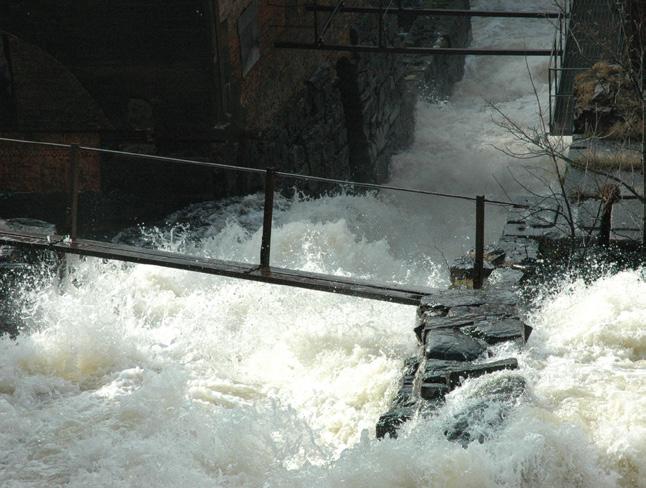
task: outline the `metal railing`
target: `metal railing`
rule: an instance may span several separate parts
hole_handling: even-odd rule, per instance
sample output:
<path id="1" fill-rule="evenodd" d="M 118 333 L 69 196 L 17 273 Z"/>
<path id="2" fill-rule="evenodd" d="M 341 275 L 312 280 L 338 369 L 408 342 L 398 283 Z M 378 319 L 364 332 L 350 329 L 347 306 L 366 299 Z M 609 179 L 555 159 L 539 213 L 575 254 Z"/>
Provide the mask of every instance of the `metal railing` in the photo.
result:
<path id="1" fill-rule="evenodd" d="M 177 164 L 257 174 L 264 176 L 264 193 L 263 226 L 260 253 L 260 269 L 269 269 L 271 256 L 274 198 L 277 178 L 290 178 L 305 181 L 327 183 L 377 190 L 387 190 L 446 198 L 470 201 L 475 203 L 475 215 L 476 219 L 475 238 L 474 288 L 481 288 L 484 280 L 484 252 L 485 208 L 486 204 L 522 208 L 529 208 L 525 205 L 506 201 L 487 199 L 484 195 L 471 196 L 388 185 L 382 185 L 314 176 L 278 171 L 273 168 L 261 169 L 235 165 L 137 153 L 92 147 L 75 144 L 67 144 L 26 140 L 0 137 L 0 142 L 60 148 L 68 150 L 69 180 L 69 191 L 63 235 L 68 234 L 72 243 L 78 239 L 80 182 L 81 154 L 85 152 L 113 155 Z"/>
<path id="2" fill-rule="evenodd" d="M 562 72 L 571 68 L 563 68 L 564 63 L 565 51 L 567 48 L 567 41 L 570 34 L 570 26 L 572 7 L 575 0 L 564 0 L 558 20 L 558 26 L 555 32 L 553 43 L 553 54 L 550 58 L 548 68 L 548 82 L 549 98 L 548 102 L 549 120 L 549 129 L 552 134 L 555 130 L 555 117 L 560 105 L 559 99 L 573 96 L 561 94 L 562 86 Z"/>

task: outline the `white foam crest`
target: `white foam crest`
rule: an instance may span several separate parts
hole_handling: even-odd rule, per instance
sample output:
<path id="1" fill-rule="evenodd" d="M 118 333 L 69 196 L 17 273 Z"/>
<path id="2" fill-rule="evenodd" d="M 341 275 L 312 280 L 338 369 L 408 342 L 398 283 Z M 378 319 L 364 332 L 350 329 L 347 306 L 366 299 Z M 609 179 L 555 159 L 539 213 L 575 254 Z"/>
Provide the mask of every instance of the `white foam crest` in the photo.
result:
<path id="1" fill-rule="evenodd" d="M 619 486 L 632 487 L 646 487 L 646 331 L 644 324 L 646 315 L 645 284 L 641 271 L 626 271 L 602 278 L 589 285 L 579 281 L 572 282 L 553 299 L 549 300 L 533 315 L 535 334 L 531 341 L 531 352 L 526 358 L 538 398 L 561 419 L 579 426 L 593 441 L 599 450 L 602 465 L 620 475 Z"/>
<path id="2" fill-rule="evenodd" d="M 618 429 L 599 423 L 595 436 L 588 436 L 588 425 L 567 414 L 566 401 L 548 396 L 554 384 L 564 384 L 570 372 L 557 364 L 568 361 L 566 347 L 553 343 L 552 370 L 543 367 L 547 353 L 534 348 L 524 357 L 525 373 L 539 384 L 534 397 L 525 398 L 502 426 L 492 430 L 484 424 L 496 416 L 496 410 L 485 411 L 484 423 L 473 426 L 488 434 L 486 443 L 473 442 L 465 449 L 443 436 L 454 414 L 474 403 L 470 395 L 492 378 L 479 378 L 450 395 L 446 406 L 430 418 L 409 422 L 398 440 L 374 441 L 374 424 L 394 393 L 403 359 L 415 352 L 413 308 L 143 266 L 108 264 L 90 258 L 78 264 L 61 289 L 52 282 L 26 295 L 25 315 L 31 326 L 15 342 L 0 338 L 0 438 L 9 449 L 0 458 L 0 484 L 8 486 L 174 486 L 275 487 L 287 486 L 416 487 L 523 486 L 527 487 L 614 486 L 614 471 L 621 471 L 625 487 L 638 474 L 641 434 L 637 428 L 627 437 L 618 433 L 641 414 L 627 409 Z M 463 253 L 473 232 L 473 204 L 384 193 L 377 195 L 336 195 L 316 199 L 278 198 L 272 252 L 273 264 L 298 269 L 433 286 L 446 284 L 435 263 Z M 530 122 L 536 113 L 534 97 L 523 90 L 524 64 L 496 58 L 469 59 L 466 77 L 447 106 L 419 105 L 415 146 L 393 162 L 393 183 L 452 192 L 497 194 L 497 184 L 488 177 L 509 163 L 487 144 L 512 143 L 505 133 L 490 127 L 491 114 L 480 94 L 496 91 L 496 100 L 515 117 Z M 254 195 L 224 202 L 200 204 L 170 217 L 171 227 L 147 236 L 158 247 L 256 263 L 259 252 L 262 197 Z M 481 19 L 473 26 L 476 45 L 491 45 L 504 33 L 513 47 L 534 43 L 546 28 L 519 29 L 520 23 L 504 21 L 504 28 Z M 500 215 L 491 210 L 487 213 L 489 238 L 498 238 Z M 532 61 L 530 66 L 544 100 L 544 64 Z M 514 8 L 516 1 L 474 4 L 474 8 Z M 522 8 L 542 7 L 544 2 L 523 2 Z M 498 74 L 512 71 L 514 79 L 501 79 Z"/>

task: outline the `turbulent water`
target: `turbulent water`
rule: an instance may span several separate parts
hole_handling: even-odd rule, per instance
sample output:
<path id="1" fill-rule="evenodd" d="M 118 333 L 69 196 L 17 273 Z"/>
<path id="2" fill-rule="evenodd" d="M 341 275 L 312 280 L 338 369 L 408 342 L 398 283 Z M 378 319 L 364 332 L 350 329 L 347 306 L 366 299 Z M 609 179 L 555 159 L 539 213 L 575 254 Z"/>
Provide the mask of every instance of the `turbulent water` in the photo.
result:
<path id="1" fill-rule="evenodd" d="M 62 283 L 47 282 L 35 288 L 25 287 L 20 301 L 27 328 L 16 342 L 0 338 L 0 485 L 10 487 L 87 486 L 362 487 L 583 487 L 646 487 L 646 283 L 639 272 L 625 272 L 587 285 L 572 281 L 544 299 L 529 319 L 536 329 L 526 350 L 516 351 L 530 389 L 500 428 L 479 425 L 489 440 L 464 447 L 445 438 L 446 423 L 497 375 L 472 381 L 449 395 L 446 404 L 433 418 L 411 420 L 398 439 L 374 440 L 374 425 L 395 391 L 404 358 L 415 353 L 414 308 L 143 266 L 132 266 L 87 259 Z M 433 286 L 446 286 L 442 258 L 459 255 L 469 246 L 473 209 L 450 201 L 380 195 L 342 195 L 315 199 L 279 199 L 272 259 L 279 266 Z M 533 123 L 537 108 L 524 60 L 505 58 L 468 58 L 466 75 L 447 104 L 418 106 L 416 143 L 392 162 L 392 180 L 398 184 L 468 193 L 502 194 L 515 192 L 508 167 L 515 164 L 490 146 L 514 143 L 507 133 L 492 123 L 487 96 L 519 121 Z M 197 205 L 171 216 L 169 228 L 138 236 L 167 249 L 183 249 L 210 256 L 249 261 L 257 260 L 261 219 L 259 196 L 254 195 L 225 202 Z M 475 19 L 473 45 L 549 46 L 553 29 L 543 21 Z M 545 100 L 545 60 L 528 61 L 540 98 Z M 519 8 L 516 1 L 472 2 L 479 8 Z M 489 215 L 491 238 L 499 234 L 500 213 Z M 549 1 L 523 1 L 521 8 L 549 8 Z"/>

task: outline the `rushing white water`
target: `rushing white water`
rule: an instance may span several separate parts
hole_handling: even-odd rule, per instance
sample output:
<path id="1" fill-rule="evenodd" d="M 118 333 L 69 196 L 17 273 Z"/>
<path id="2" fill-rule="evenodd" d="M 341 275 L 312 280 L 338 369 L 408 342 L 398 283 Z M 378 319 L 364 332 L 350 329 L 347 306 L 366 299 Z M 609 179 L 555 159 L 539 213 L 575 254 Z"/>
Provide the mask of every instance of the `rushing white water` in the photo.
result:
<path id="1" fill-rule="evenodd" d="M 22 314 L 30 324 L 16 341 L 0 338 L 0 485 L 9 487 L 86 486 L 365 487 L 565 487 L 646 486 L 645 336 L 641 317 L 646 317 L 646 285 L 637 271 L 606 278 L 588 287 L 576 282 L 545 302 L 531 318 L 536 330 L 527 349 L 519 355 L 530 390 L 499 429 L 478 425 L 489 440 L 463 447 L 446 439 L 443 432 L 455 413 L 472 403 L 479 390 L 500 379 L 501 374 L 479 379 L 452 393 L 435 418 L 411 420 L 397 440 L 374 441 L 374 424 L 394 393 L 404 358 L 415 353 L 414 308 L 143 266 L 129 266 L 89 259 L 80 263 L 60 288 L 54 282 L 24 292 Z M 294 268 L 434 286 L 445 285 L 438 254 L 461 255 L 471 230 L 472 206 L 386 195 L 340 195 L 313 200 L 279 200 L 272 258 L 276 264 Z M 495 179 L 509 185 L 508 160 L 489 145 L 513 143 L 509 135 L 490 123 L 492 113 L 482 97 L 490 96 L 517 119 L 530 123 L 537 114 L 524 60 L 505 58 L 468 58 L 466 77 L 448 104 L 418 106 L 416 145 L 393 161 L 393 182 L 471 194 L 486 184 L 488 194 L 499 192 Z M 147 232 L 150 240 L 171 249 L 181 247 L 204 255 L 250 261 L 257 259 L 261 214 L 257 195 L 218 204 L 202 204 L 172 216 L 171 221 L 193 223 L 188 231 Z M 552 29 L 542 21 L 474 20 L 475 45 L 537 46 L 550 44 Z M 472 2 L 480 8 L 548 8 L 550 1 Z M 545 98 L 545 61 L 529 60 L 540 97 Z M 492 238 L 500 232 L 492 225 Z"/>

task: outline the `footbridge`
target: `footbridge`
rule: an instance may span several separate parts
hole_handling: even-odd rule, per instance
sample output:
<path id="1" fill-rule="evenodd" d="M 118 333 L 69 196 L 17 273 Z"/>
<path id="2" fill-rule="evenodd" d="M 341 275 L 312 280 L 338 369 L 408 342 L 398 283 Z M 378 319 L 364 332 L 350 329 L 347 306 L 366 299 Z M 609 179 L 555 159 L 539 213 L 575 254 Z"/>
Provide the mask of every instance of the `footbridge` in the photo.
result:
<path id="1" fill-rule="evenodd" d="M 397 284 L 386 284 L 373 281 L 282 268 L 271 265 L 271 240 L 273 221 L 274 199 L 277 179 L 286 178 L 380 191 L 393 191 L 425 195 L 443 198 L 472 201 L 475 205 L 475 241 L 474 288 L 481 288 L 484 278 L 484 244 L 485 208 L 486 204 L 519 207 L 526 207 L 512 202 L 487 199 L 483 196 L 469 196 L 418 189 L 341 180 L 290 173 L 280 172 L 270 168 L 264 169 L 127 152 L 68 144 L 20 140 L 0 137 L 2 143 L 53 147 L 66 150 L 68 155 L 68 166 L 66 170 L 69 199 L 64 227 L 48 234 L 34 233 L 0 226 L 0 244 L 33 249 L 47 250 L 63 255 L 71 254 L 150 265 L 267 283 L 308 289 L 410 305 L 418 305 L 422 297 L 432 294 L 435 290 L 423 287 Z M 131 158 L 155 161 L 160 164 L 169 164 L 208 167 L 215 170 L 254 173 L 261 175 L 264 179 L 264 213 L 259 263 L 235 262 L 81 238 L 78 229 L 80 178 L 83 154 L 102 153 L 125 155 Z"/>

